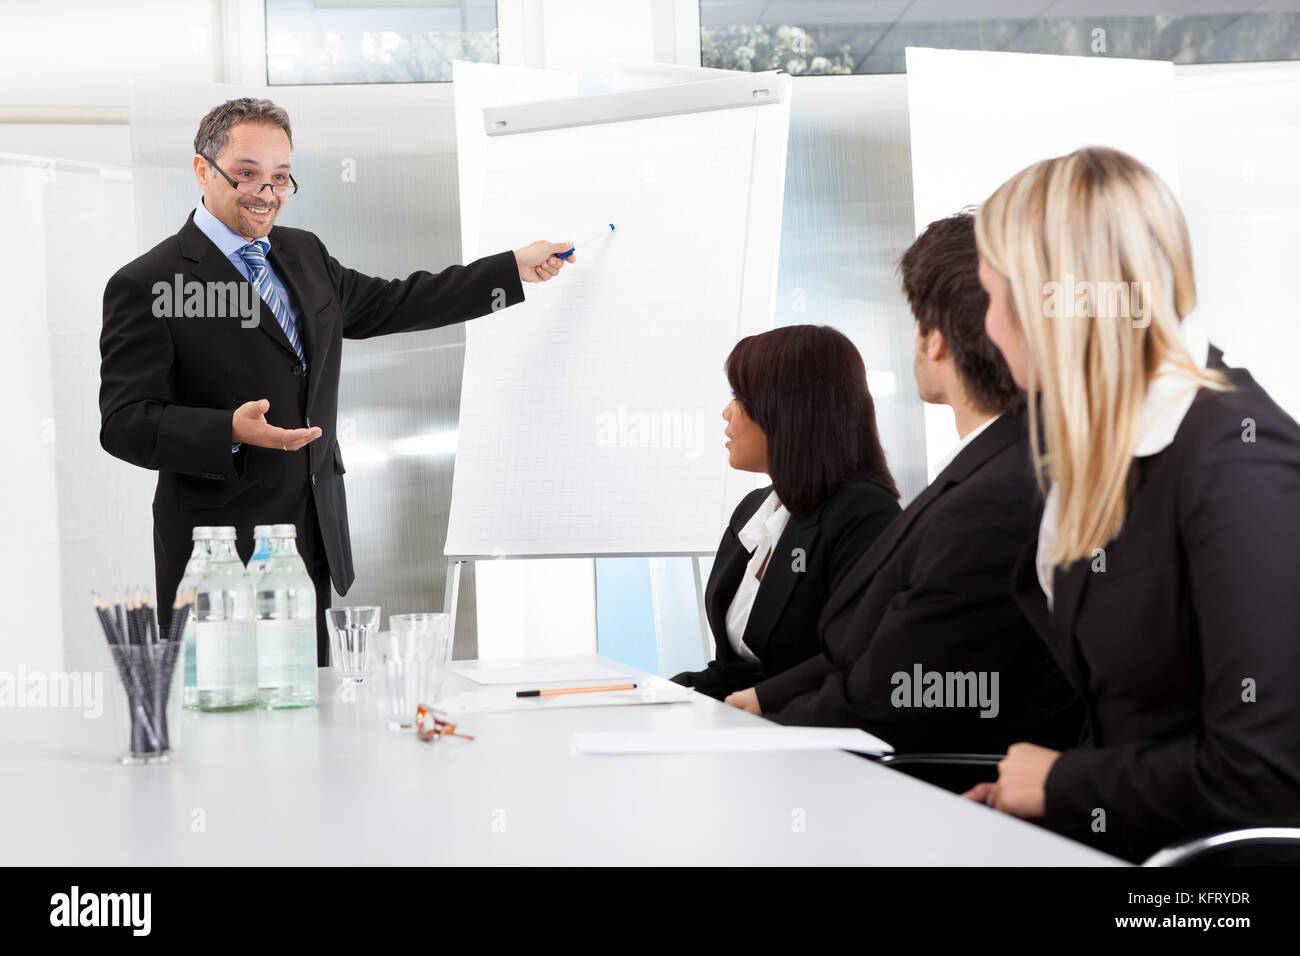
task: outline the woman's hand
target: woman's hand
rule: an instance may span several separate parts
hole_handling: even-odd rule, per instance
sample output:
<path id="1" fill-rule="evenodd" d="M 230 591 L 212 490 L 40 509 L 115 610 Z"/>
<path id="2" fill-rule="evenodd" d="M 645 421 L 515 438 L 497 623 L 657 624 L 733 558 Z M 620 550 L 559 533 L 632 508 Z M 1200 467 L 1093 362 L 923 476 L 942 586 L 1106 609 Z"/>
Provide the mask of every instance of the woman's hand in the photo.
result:
<path id="1" fill-rule="evenodd" d="M 1039 819 L 1045 815 L 1045 784 L 1049 771 L 1061 752 L 1029 743 L 1017 743 L 1008 748 L 1007 756 L 998 763 L 998 778 L 996 782 L 982 782 L 962 795 L 967 798 L 990 805 L 999 810 L 1026 819 Z"/>
<path id="2" fill-rule="evenodd" d="M 756 715 L 761 715 L 761 710 L 755 689 L 753 687 L 734 692 L 725 698 L 724 703 Z"/>

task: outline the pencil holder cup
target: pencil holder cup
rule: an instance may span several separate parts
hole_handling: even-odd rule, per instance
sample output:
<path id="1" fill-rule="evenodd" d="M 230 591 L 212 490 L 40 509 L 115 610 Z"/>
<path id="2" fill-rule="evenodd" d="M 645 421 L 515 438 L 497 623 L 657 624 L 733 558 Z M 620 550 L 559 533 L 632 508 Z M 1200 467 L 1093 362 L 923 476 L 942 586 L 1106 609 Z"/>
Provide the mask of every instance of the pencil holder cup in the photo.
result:
<path id="1" fill-rule="evenodd" d="M 180 737 L 184 672 L 180 641 L 145 644 L 107 645 L 106 652 L 109 662 L 105 681 L 106 691 L 116 715 L 118 749 L 117 760 L 124 765 L 160 764 L 172 761 L 177 753 Z"/>

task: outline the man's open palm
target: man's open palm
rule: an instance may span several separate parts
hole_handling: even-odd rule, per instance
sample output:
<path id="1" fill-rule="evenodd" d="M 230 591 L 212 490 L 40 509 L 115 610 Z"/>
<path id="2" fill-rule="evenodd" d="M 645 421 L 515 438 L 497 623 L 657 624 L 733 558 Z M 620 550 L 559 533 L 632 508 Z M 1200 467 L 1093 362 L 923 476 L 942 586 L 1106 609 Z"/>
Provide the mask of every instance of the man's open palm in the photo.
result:
<path id="1" fill-rule="evenodd" d="M 294 429 L 284 429 L 267 423 L 265 415 L 269 408 L 269 400 L 263 399 L 245 403 L 235 410 L 232 420 L 232 442 L 288 451 L 296 451 L 322 435 L 322 429 L 318 427 Z"/>

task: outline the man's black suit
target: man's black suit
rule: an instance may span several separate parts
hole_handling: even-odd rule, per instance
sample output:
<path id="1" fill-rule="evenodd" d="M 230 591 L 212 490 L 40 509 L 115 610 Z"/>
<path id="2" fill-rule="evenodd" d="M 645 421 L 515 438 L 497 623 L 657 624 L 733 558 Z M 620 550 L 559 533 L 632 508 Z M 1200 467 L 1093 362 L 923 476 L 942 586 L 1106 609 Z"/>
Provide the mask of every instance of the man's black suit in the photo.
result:
<path id="1" fill-rule="evenodd" d="M 1014 741 L 1032 741 L 1059 748 L 1079 741 L 1083 716 L 1079 703 L 1049 652 L 1012 599 L 1009 577 L 1022 544 L 1035 535 L 1042 508 L 1030 467 L 1025 414 L 1003 415 L 975 437 L 881 535 L 831 595 L 819 623 L 824 653 L 797 668 L 759 683 L 755 688 L 763 714 L 778 723 L 819 726 L 858 726 L 886 740 L 901 752 L 947 752 L 1001 753 Z M 913 677 L 918 664 L 924 672 L 998 674 L 997 716 L 982 717 L 977 706 L 898 706 L 915 700 L 901 695 L 897 673 Z"/>
<path id="2" fill-rule="evenodd" d="M 488 313 L 524 300 L 514 254 L 508 251 L 434 274 L 420 271 L 401 281 L 369 277 L 338 264 L 313 233 L 277 225 L 270 235 L 269 262 L 291 293 L 308 370 L 303 372 L 288 339 L 269 307 L 262 305 L 255 328 L 227 308 L 227 317 L 157 317 L 155 283 L 245 283 L 239 271 L 194 223 L 192 214 L 181 230 L 118 271 L 106 284 L 101 342 L 101 445 L 114 456 L 159 473 L 153 506 L 156 590 L 165 619 L 191 549 L 191 528 L 197 525 L 233 525 L 237 528 L 240 556 L 249 558 L 255 523 L 295 523 L 301 552 L 317 586 L 318 622 L 329 602 L 328 580 L 345 595 L 354 578 L 343 477 L 345 470 L 335 433 L 342 339 L 437 328 Z M 295 453 L 244 444 L 232 454 L 232 414 L 239 405 L 261 398 L 269 400 L 268 422 L 283 428 L 320 427 L 322 436 Z M 326 661 L 323 628 L 318 627 L 318 657 Z"/>

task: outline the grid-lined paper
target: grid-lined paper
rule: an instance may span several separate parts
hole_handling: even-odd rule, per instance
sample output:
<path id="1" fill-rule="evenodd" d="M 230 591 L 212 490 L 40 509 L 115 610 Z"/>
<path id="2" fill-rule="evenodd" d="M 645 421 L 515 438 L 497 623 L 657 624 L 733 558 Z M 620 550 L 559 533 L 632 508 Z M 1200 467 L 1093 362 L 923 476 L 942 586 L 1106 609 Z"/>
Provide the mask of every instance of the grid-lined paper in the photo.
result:
<path id="1" fill-rule="evenodd" d="M 706 552 L 715 549 L 724 513 L 725 453 L 721 412 L 730 394 L 721 365 L 737 338 L 755 129 L 754 107 L 491 138 L 487 144 L 479 254 L 510 248 L 536 236 L 578 243 L 576 261 L 551 282 L 526 286 L 527 302 L 468 324 L 458 446 L 446 554 L 460 556 Z M 617 226 L 611 237 L 585 246 L 608 222 Z"/>

